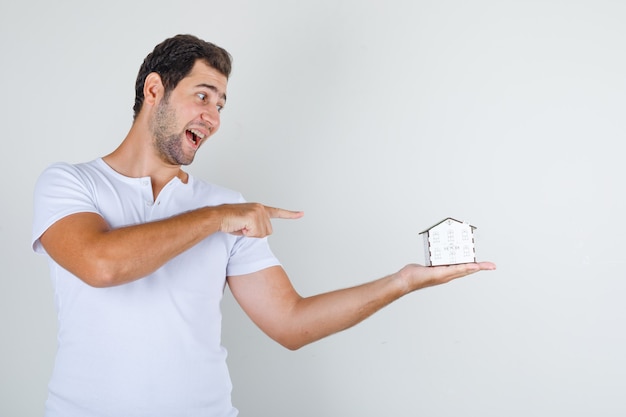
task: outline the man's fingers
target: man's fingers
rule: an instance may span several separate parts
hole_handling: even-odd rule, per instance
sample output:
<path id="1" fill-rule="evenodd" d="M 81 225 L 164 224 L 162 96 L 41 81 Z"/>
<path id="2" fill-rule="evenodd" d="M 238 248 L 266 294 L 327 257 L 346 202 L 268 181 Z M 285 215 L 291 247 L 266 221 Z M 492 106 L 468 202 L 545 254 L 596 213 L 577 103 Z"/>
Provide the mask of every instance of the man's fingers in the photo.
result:
<path id="1" fill-rule="evenodd" d="M 431 271 L 430 278 L 424 281 L 427 282 L 427 286 L 442 284 L 458 278 L 473 274 L 482 270 L 496 270 L 496 265 L 491 262 L 479 262 L 475 263 L 458 264 L 445 266 L 425 267 L 426 269 Z"/>
<path id="2" fill-rule="evenodd" d="M 294 211 L 282 209 L 273 207 L 265 206 L 265 208 L 270 218 L 285 219 L 297 219 L 301 218 L 305 213 L 301 211 Z"/>
<path id="3" fill-rule="evenodd" d="M 496 265 L 494 263 L 490 262 L 479 262 L 478 265 L 481 271 L 482 270 L 494 270 L 496 269 Z"/>
<path id="4" fill-rule="evenodd" d="M 455 277 L 465 276 L 482 270 L 495 270 L 496 268 L 495 264 L 488 262 L 481 262 L 477 263 L 470 263 L 454 265 L 446 267 L 445 265 L 443 268 L 443 272 L 444 274 L 452 272 Z M 449 270 L 446 273 L 446 268 Z"/>

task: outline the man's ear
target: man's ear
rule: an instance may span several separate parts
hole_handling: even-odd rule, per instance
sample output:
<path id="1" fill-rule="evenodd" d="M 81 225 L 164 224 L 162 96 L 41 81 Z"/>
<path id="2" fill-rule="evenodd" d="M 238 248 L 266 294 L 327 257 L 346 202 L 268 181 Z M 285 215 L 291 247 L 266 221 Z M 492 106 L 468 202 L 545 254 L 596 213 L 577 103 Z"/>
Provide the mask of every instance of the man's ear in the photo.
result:
<path id="1" fill-rule="evenodd" d="M 144 103 L 148 104 L 152 106 L 162 98 L 164 94 L 164 87 L 160 75 L 154 72 L 148 74 L 144 83 Z"/>

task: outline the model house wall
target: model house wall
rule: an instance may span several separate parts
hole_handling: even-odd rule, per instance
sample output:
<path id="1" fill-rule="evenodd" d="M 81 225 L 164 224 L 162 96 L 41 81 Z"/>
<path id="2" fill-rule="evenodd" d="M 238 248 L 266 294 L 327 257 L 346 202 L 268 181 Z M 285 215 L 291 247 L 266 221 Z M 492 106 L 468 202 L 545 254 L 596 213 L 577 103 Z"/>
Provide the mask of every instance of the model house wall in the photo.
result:
<path id="1" fill-rule="evenodd" d="M 425 262 L 427 266 L 434 266 L 460 264 L 464 263 L 475 262 L 474 226 L 452 218 L 447 218 L 420 233 L 424 236 Z"/>

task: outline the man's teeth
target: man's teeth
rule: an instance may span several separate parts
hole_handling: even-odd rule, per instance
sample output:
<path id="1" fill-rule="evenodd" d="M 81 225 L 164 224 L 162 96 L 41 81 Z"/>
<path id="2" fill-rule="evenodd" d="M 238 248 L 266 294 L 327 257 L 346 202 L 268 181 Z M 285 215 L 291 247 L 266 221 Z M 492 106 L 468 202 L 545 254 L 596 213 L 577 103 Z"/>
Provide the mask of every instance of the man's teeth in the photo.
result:
<path id="1" fill-rule="evenodd" d="M 201 132 L 194 129 L 189 129 L 189 131 L 192 135 L 192 141 L 195 143 L 197 143 L 205 137 Z"/>

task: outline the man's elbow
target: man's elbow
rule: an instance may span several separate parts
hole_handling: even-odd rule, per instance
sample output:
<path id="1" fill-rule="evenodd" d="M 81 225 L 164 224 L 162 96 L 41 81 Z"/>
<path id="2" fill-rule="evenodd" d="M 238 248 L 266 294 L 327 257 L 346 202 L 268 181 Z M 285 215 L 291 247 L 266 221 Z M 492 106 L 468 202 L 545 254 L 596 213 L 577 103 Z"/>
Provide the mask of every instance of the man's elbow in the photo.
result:
<path id="1" fill-rule="evenodd" d="M 297 343 L 287 342 L 289 343 L 277 342 L 282 346 L 287 349 L 291 351 L 295 351 L 298 350 L 306 345 L 306 343 Z"/>
<path id="2" fill-rule="evenodd" d="M 95 288 L 106 288 L 118 285 L 115 275 L 105 270 L 92 270 L 92 271 L 81 273 L 75 274 L 78 278 L 88 285 Z"/>
<path id="3" fill-rule="evenodd" d="M 274 342 L 275 341 L 285 348 L 291 351 L 295 351 L 317 340 L 312 338 L 306 333 L 287 333 L 273 337 Z"/>
<path id="4" fill-rule="evenodd" d="M 119 264 L 103 259 L 95 259 L 83 270 L 75 272 L 76 276 L 88 285 L 95 288 L 106 288 L 116 286 L 132 280 L 132 279 L 127 278 L 125 272 L 119 268 Z"/>

